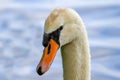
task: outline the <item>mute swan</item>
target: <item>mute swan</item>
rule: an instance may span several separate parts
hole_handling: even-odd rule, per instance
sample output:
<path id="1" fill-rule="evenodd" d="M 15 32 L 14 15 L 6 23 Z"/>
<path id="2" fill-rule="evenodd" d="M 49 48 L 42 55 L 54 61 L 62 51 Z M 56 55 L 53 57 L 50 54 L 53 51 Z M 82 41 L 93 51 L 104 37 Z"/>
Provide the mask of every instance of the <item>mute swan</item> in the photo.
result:
<path id="1" fill-rule="evenodd" d="M 45 20 L 44 34 L 43 38 L 43 42 L 42 42 L 44 47 L 45 47 L 44 49 L 42 58 L 39 63 L 36 70 L 39 75 L 41 75 L 46 72 L 49 68 L 54 58 L 59 47 L 61 47 L 62 60 L 63 64 L 63 74 L 64 80 L 90 80 L 90 57 L 88 41 L 87 34 L 84 24 L 80 17 L 73 9 L 67 8 L 55 8 L 48 17 L 46 21 Z"/>

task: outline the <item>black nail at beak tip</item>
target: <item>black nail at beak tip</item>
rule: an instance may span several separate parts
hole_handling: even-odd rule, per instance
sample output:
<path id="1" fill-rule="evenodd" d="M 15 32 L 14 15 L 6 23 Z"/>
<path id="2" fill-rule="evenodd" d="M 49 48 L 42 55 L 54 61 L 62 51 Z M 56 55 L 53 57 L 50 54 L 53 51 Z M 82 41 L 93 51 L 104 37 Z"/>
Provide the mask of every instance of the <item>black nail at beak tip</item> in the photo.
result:
<path id="1" fill-rule="evenodd" d="M 37 69 L 37 73 L 40 75 L 42 75 L 43 74 L 42 69 L 42 67 L 40 67 Z"/>

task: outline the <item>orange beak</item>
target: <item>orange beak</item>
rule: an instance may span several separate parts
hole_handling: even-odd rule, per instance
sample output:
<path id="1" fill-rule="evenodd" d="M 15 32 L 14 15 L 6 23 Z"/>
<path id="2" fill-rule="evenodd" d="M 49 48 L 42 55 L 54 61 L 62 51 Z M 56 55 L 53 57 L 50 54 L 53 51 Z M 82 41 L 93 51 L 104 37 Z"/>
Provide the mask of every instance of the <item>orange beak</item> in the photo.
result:
<path id="1" fill-rule="evenodd" d="M 52 39 L 51 38 L 47 46 L 47 47 L 44 48 L 43 54 L 41 59 L 37 67 L 37 72 L 40 76 L 41 75 L 46 72 L 49 68 L 54 58 L 59 47 L 59 44 L 57 43 Z"/>

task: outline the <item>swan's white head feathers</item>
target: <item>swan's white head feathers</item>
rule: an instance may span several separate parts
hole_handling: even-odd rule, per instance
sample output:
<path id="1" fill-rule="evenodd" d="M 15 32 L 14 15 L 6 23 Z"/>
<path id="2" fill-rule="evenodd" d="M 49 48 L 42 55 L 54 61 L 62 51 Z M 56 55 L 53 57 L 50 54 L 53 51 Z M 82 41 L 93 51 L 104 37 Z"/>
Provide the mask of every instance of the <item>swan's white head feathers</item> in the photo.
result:
<path id="1" fill-rule="evenodd" d="M 67 8 L 57 8 L 53 10 L 48 17 L 45 22 L 45 27 L 44 29 L 45 33 L 50 33 L 54 31 L 60 27 L 61 26 L 63 26 L 63 29 L 60 34 L 60 41 L 59 39 L 60 43 L 61 46 L 66 44 L 73 40 L 79 33 L 80 31 L 79 32 L 80 28 L 80 25 L 83 26 L 83 23 L 80 17 L 73 9 Z"/>

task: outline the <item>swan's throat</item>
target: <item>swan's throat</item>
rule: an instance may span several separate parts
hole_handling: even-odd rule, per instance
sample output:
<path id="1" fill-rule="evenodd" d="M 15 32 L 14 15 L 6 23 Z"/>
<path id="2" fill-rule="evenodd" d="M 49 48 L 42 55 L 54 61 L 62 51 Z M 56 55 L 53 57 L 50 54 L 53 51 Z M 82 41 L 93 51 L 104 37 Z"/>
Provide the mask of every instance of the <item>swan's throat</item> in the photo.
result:
<path id="1" fill-rule="evenodd" d="M 87 44 L 86 41 L 79 42 L 81 41 L 79 37 L 78 39 L 74 40 L 71 42 L 63 46 L 62 45 L 61 51 L 62 55 L 63 67 L 64 80 L 90 80 L 90 58 L 88 44 L 87 46 L 88 42 Z"/>

